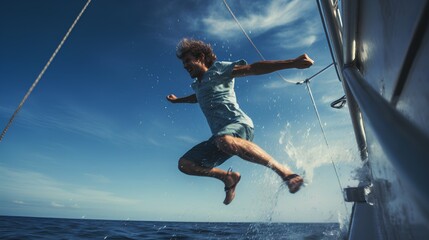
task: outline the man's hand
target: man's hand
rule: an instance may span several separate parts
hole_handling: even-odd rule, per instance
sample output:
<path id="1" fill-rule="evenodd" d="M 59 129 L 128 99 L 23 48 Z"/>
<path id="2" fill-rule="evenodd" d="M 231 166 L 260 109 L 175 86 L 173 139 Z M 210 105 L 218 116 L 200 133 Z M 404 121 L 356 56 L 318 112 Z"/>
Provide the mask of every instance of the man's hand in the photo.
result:
<path id="1" fill-rule="evenodd" d="M 166 96 L 166 98 L 169 102 L 174 103 L 176 103 L 177 98 L 178 100 L 177 96 L 174 95 L 174 94 L 170 94 Z"/>
<path id="2" fill-rule="evenodd" d="M 174 103 L 196 103 L 198 102 L 196 96 L 196 94 L 192 94 L 188 96 L 184 97 L 177 97 L 177 96 L 173 94 L 170 94 L 166 96 L 166 98 L 169 102 Z"/>
<path id="3" fill-rule="evenodd" d="M 294 59 L 295 65 L 296 68 L 301 69 L 307 68 L 313 65 L 314 61 L 306 54 L 304 54 Z"/>

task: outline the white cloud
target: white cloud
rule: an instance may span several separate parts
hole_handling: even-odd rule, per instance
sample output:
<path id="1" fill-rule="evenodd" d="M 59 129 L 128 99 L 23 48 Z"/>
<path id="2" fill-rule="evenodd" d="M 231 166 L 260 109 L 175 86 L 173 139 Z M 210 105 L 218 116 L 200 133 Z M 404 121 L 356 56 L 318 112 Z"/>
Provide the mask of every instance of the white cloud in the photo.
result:
<path id="1" fill-rule="evenodd" d="M 275 41 L 278 46 L 290 49 L 290 48 L 303 47 L 313 44 L 317 39 L 317 35 L 323 32 L 317 28 L 317 23 L 305 21 L 315 3 L 311 1 L 303 1 L 297 0 L 283 1 L 273 0 L 271 1 L 247 1 L 244 3 L 229 1 L 229 5 L 240 23 L 245 30 L 252 38 L 257 37 L 276 28 L 276 33 L 271 36 L 271 41 Z M 243 33 L 223 4 L 216 3 L 208 6 L 206 10 L 208 16 L 199 22 L 194 19 L 187 20 L 192 23 L 190 26 L 195 31 L 204 31 L 212 37 L 223 39 L 228 38 L 242 37 Z"/>
<path id="2" fill-rule="evenodd" d="M 303 13 L 310 7 L 312 3 L 305 1 L 294 0 L 290 1 L 264 1 L 264 5 L 259 2 L 246 2 L 245 9 L 241 9 L 240 14 L 235 14 L 241 24 L 245 30 L 252 31 L 253 34 L 260 34 L 274 28 L 292 23 L 303 17 Z M 222 36 L 226 33 L 233 34 L 240 34 L 238 27 L 224 6 L 217 5 L 213 5 L 208 8 L 208 17 L 202 20 L 207 32 L 214 36 Z M 236 12 L 234 10 L 233 1 L 230 5 L 233 12 Z"/>
<path id="3" fill-rule="evenodd" d="M 304 78 L 297 75 L 297 76 L 290 78 L 284 78 L 285 80 L 279 80 L 279 78 L 277 78 L 273 81 L 266 84 L 264 84 L 264 88 L 271 89 L 276 89 L 288 87 L 292 86 L 296 86 L 296 85 L 289 82 L 284 81 L 287 80 L 287 81 L 296 82 L 300 82 L 304 80 Z"/>
<path id="4" fill-rule="evenodd" d="M 111 182 L 110 179 L 105 176 L 99 174 L 95 174 L 88 173 L 84 174 L 84 175 L 92 181 L 98 183 L 109 183 Z"/>
<path id="5" fill-rule="evenodd" d="M 301 48 L 310 46 L 318 40 L 318 36 L 323 33 L 321 29 L 318 28 L 318 22 L 313 22 L 303 21 L 299 26 L 295 27 L 288 27 L 284 31 L 278 32 L 273 36 L 274 40 L 274 44 L 282 48 L 288 49 Z"/>
<path id="6" fill-rule="evenodd" d="M 198 140 L 192 137 L 188 136 L 177 136 L 176 138 L 187 143 L 195 144 L 199 142 Z"/>
<path id="7" fill-rule="evenodd" d="M 152 137 L 148 137 L 147 139 L 146 137 L 146 142 L 152 145 L 158 147 L 160 147 L 165 146 L 153 138 Z"/>
<path id="8" fill-rule="evenodd" d="M 57 208 L 61 208 L 65 207 L 65 205 L 57 203 L 57 202 L 52 201 L 51 204 L 51 206 Z"/>
<path id="9" fill-rule="evenodd" d="M 98 139 L 100 141 L 107 141 L 114 144 L 124 144 L 128 145 L 134 142 L 139 142 L 143 137 L 134 131 L 128 130 L 112 121 L 110 116 L 105 116 L 90 109 L 86 109 L 81 106 L 70 104 L 61 104 L 52 106 L 54 108 L 56 107 L 55 112 L 40 112 L 29 110 L 21 111 L 18 115 L 13 124 L 20 125 L 31 128 L 37 127 L 38 128 L 55 129 Z M 7 116 L 12 112 L 4 108 L 0 108 L 0 112 L 6 112 Z"/>
<path id="10" fill-rule="evenodd" d="M 125 198 L 116 195 L 115 193 L 88 188 L 84 186 L 79 186 L 63 183 L 38 172 L 23 170 L 8 168 L 0 166 L 0 180 L 2 183 L 0 187 L 0 194 L 1 198 L 21 199 L 12 202 L 20 205 L 44 205 L 45 207 L 62 208 L 79 208 L 79 206 L 94 207 L 102 205 L 107 208 L 109 207 L 130 206 L 135 206 L 141 204 L 140 200 Z"/>

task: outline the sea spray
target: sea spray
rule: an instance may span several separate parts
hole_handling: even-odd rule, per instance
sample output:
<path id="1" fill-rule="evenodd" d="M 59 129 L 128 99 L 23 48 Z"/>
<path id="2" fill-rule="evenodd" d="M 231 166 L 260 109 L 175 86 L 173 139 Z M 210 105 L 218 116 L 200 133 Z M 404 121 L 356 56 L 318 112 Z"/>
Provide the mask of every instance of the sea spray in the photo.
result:
<path id="1" fill-rule="evenodd" d="M 280 133 L 279 144 L 283 146 L 283 150 L 290 158 L 289 162 L 291 162 L 301 171 L 306 173 L 306 182 L 311 183 L 314 176 L 314 170 L 319 167 L 331 165 L 333 163 L 337 165 L 342 164 L 352 165 L 351 167 L 355 169 L 361 166 L 360 161 L 356 161 L 357 156 L 359 156 L 357 151 L 350 149 L 349 139 L 341 139 L 334 142 L 328 148 L 321 138 L 316 134 L 312 134 L 311 128 L 299 125 L 293 125 L 288 122 Z M 350 171 L 346 171 L 345 175 L 350 176 Z"/>
<path id="2" fill-rule="evenodd" d="M 268 222 L 272 222 L 274 213 L 275 213 L 275 208 L 276 210 L 279 200 L 280 193 L 283 189 L 283 186 L 280 186 L 277 190 L 272 199 L 271 208 L 270 207 L 270 212 L 267 216 L 267 220 Z"/>
<path id="3" fill-rule="evenodd" d="M 305 181 L 310 184 L 313 179 L 315 170 L 320 167 L 332 165 L 341 170 L 337 176 L 340 183 L 344 187 L 357 184 L 357 179 L 362 179 L 362 161 L 359 161 L 359 153 L 356 148 L 351 148 L 356 145 L 349 138 L 345 139 L 341 138 L 331 142 L 330 146 L 326 145 L 318 134 L 312 134 L 312 129 L 303 124 L 292 124 L 288 122 L 280 133 L 279 144 L 283 146 L 283 150 L 290 158 L 289 162 L 294 163 L 298 170 L 306 173 Z M 348 212 L 350 212 L 346 205 L 346 214 L 342 214 L 338 209 L 338 222 L 341 228 L 341 232 L 347 231 L 349 220 Z M 342 188 L 339 190 L 342 192 Z"/>

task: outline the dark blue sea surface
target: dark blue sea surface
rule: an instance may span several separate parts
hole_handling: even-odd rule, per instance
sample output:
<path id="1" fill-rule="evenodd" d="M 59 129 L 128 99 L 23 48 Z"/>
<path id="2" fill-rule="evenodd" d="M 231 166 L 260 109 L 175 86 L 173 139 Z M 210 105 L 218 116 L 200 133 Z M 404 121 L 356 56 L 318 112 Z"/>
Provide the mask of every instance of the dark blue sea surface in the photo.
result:
<path id="1" fill-rule="evenodd" d="M 54 240 L 65 239 L 176 239 L 270 239 L 274 240 L 285 239 L 305 239 L 309 240 L 330 239 L 341 239 L 341 232 L 338 223 L 220 223 L 214 222 L 210 223 L 196 222 L 161 222 L 139 221 L 97 220 L 46 218 L 18 217 L 0 216 L 0 239 L 50 239 Z"/>

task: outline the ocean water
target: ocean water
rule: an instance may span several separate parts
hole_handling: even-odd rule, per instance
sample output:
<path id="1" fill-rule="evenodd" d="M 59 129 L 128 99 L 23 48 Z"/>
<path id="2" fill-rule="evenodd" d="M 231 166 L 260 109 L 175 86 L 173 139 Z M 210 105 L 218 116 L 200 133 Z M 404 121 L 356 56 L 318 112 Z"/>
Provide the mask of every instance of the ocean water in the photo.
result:
<path id="1" fill-rule="evenodd" d="M 192 222 L 168 222 L 134 221 L 100 220 L 72 219 L 46 218 L 19 217 L 0 216 L 0 239 L 17 239 L 21 240 L 28 239 L 50 239 L 54 240 L 65 239 L 155 239 L 270 239 L 274 240 L 285 239 L 304 239 L 308 240 L 329 239 L 341 239 L 341 232 L 338 223 L 214 223 Z"/>

